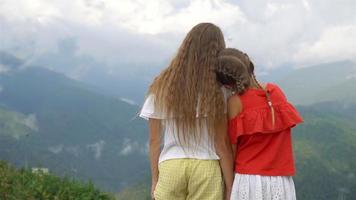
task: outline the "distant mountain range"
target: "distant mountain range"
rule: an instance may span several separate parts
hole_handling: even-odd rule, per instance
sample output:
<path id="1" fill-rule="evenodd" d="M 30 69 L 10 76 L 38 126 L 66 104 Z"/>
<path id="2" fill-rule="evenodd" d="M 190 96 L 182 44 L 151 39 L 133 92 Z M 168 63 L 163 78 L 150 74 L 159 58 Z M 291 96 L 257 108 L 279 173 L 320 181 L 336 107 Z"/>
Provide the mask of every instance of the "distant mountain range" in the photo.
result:
<path id="1" fill-rule="evenodd" d="M 147 123 L 136 117 L 140 107 L 124 97 L 120 98 L 100 89 L 93 80 L 91 85 L 71 79 L 59 73 L 37 66 L 23 66 L 24 62 L 9 54 L 0 54 L 0 158 L 18 166 L 37 167 L 46 167 L 58 175 L 66 175 L 81 179 L 92 179 L 95 184 L 106 190 L 115 191 L 125 188 L 119 197 L 123 199 L 142 199 L 149 198 L 149 167 L 147 157 Z M 277 81 L 285 91 L 289 99 L 297 105 L 306 123 L 295 129 L 293 135 L 297 169 L 296 183 L 298 199 L 309 200 L 335 199 L 344 196 L 348 199 L 356 195 L 356 160 L 354 154 L 356 150 L 356 131 L 355 64 L 348 61 L 342 61 L 293 70 L 285 74 Z"/>
<path id="2" fill-rule="evenodd" d="M 277 82 L 286 92 L 289 99 L 295 104 L 304 105 L 321 102 L 330 101 L 356 102 L 356 78 L 356 63 L 349 61 L 339 61 L 341 62 L 336 62 L 317 65 L 294 70 L 282 78 Z"/>
<path id="3" fill-rule="evenodd" d="M 113 191 L 117 191 L 124 186 L 140 179 L 146 173 L 145 169 L 147 164 L 146 124 L 136 117 L 139 107 L 110 96 L 93 92 L 92 87 L 88 87 L 84 84 L 70 79 L 60 74 L 41 67 L 35 67 L 19 68 L 14 65 L 16 58 L 3 59 L 1 64 L 7 67 L 7 71 L 0 74 L 0 84 L 1 88 L 0 97 L 0 159 L 4 159 L 18 166 L 43 166 L 60 175 L 65 174 L 82 179 L 91 179 L 102 188 Z M 138 173 L 130 173 L 134 170 Z"/>
<path id="4" fill-rule="evenodd" d="M 293 132 L 295 156 L 296 156 L 297 173 L 295 177 L 295 181 L 298 199 L 308 200 L 312 200 L 316 199 L 320 200 L 337 199 L 341 197 L 346 197 L 343 199 L 352 199 L 356 194 L 356 159 L 354 153 L 356 150 L 356 103 L 325 102 L 304 106 L 298 106 L 298 110 L 300 111 L 305 121 L 302 125 L 297 127 Z"/>
<path id="5" fill-rule="evenodd" d="M 297 191 L 297 199 L 309 200 L 352 199 L 356 194 L 356 159 L 354 155 L 356 151 L 356 91 L 356 64 L 349 61 L 341 61 L 292 70 L 275 75 L 274 74 L 262 77 L 265 81 L 278 83 L 283 88 L 287 95 L 289 100 L 298 105 L 297 107 L 303 117 L 305 122 L 293 131 L 293 144 L 295 152 L 297 170 L 297 174 L 294 178 Z M 139 183 L 125 189 L 122 193 L 123 199 L 149 199 L 149 181 L 147 180 L 146 185 Z"/>
<path id="6" fill-rule="evenodd" d="M 351 104 L 335 102 L 326 102 L 305 106 L 298 106 L 297 108 L 303 116 L 305 122 L 293 130 L 293 148 L 294 148 L 297 172 L 294 179 L 297 195 L 297 199 L 306 200 L 352 199 L 356 194 L 356 161 L 355 157 L 356 147 L 356 104 Z M 121 199 L 149 199 L 150 184 L 148 178 L 131 186 L 124 189 L 120 195 Z"/>

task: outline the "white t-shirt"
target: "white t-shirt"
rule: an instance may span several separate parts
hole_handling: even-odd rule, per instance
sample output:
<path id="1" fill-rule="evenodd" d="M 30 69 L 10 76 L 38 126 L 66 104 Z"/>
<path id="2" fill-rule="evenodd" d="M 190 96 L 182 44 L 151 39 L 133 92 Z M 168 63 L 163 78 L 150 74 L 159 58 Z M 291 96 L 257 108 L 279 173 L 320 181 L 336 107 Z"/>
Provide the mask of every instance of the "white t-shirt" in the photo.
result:
<path id="1" fill-rule="evenodd" d="M 176 131 L 173 130 L 176 128 L 175 123 L 173 118 L 167 117 L 164 113 L 160 113 L 155 109 L 154 102 L 154 95 L 148 95 L 143 105 L 142 109 L 139 116 L 147 120 L 150 118 L 161 119 L 163 130 L 163 147 L 161 151 L 159 159 L 159 163 L 171 159 L 188 158 L 210 160 L 218 160 L 219 158 L 215 151 L 213 144 L 209 139 L 208 135 L 207 124 L 203 125 L 201 130 L 202 132 L 200 140 L 198 140 L 196 145 L 191 145 L 194 147 L 182 147 L 177 140 Z M 226 100 L 228 95 L 228 90 L 222 89 Z"/>

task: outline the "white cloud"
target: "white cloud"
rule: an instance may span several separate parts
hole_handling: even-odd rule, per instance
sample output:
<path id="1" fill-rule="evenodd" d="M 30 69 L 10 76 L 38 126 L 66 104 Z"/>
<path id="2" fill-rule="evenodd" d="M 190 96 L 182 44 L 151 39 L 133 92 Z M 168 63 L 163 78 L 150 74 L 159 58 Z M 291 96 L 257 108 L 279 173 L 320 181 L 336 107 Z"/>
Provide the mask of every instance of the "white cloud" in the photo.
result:
<path id="1" fill-rule="evenodd" d="M 21 115 L 14 115 L 14 120 L 18 123 L 24 125 L 28 128 L 33 131 L 38 131 L 38 129 L 39 129 L 37 120 L 36 115 L 37 114 L 33 113 L 26 116 L 26 115 L 19 114 Z"/>
<path id="2" fill-rule="evenodd" d="M 302 0 L 303 6 L 304 6 L 306 10 L 310 11 L 311 9 L 310 5 L 308 0 Z"/>
<path id="3" fill-rule="evenodd" d="M 47 149 L 51 152 L 55 154 L 59 154 L 61 151 L 62 153 L 62 151 L 64 147 L 61 143 L 60 145 L 52 146 L 51 146 Z"/>
<path id="4" fill-rule="evenodd" d="M 333 61 L 345 59 L 354 59 L 354 38 L 350 27 L 356 27 L 356 17 L 351 8 L 356 9 L 356 4 L 352 1 L 334 2 L 336 1 L 325 1 L 289 0 L 285 1 L 279 0 L 262 1 L 254 0 L 249 1 L 242 0 L 239 4 L 248 21 L 241 26 L 235 26 L 225 32 L 231 36 L 232 40 L 229 45 L 243 49 L 252 57 L 257 64 L 257 69 L 262 66 L 264 68 L 269 69 L 287 65 L 297 66 L 314 64 L 325 60 L 319 59 L 328 57 L 327 61 Z M 332 30 L 347 27 L 348 30 Z M 332 15 L 329 13 L 332 9 Z"/>
<path id="5" fill-rule="evenodd" d="M 118 63 L 137 62 L 152 65 L 161 64 L 172 56 L 184 35 L 192 26 L 202 21 L 212 21 L 224 27 L 245 19 L 239 8 L 222 0 L 197 0 L 183 2 L 179 1 L 153 0 L 146 1 L 138 0 L 128 0 L 88 1 L 80 0 L 68 1 L 20 0 L 16 2 L 9 0 L 5 0 L 0 6 L 0 22 L 5 28 L 0 31 L 0 35 L 3 40 L 3 48 L 10 49 L 26 59 L 40 56 L 47 51 L 55 51 L 58 39 L 74 36 L 79 39 L 81 53 L 88 53 L 111 63 Z M 181 7 L 178 11 L 174 6 Z"/>
<path id="6" fill-rule="evenodd" d="M 246 20 L 242 12 L 238 6 L 228 3 L 222 0 L 194 0 L 186 7 L 179 10 L 175 10 L 172 6 L 172 4 L 167 4 L 168 1 L 162 1 L 167 3 L 158 3 L 154 10 L 146 9 L 148 17 L 143 17 L 138 20 L 133 20 L 129 22 L 129 26 L 138 31 L 142 33 L 148 33 L 153 34 L 169 32 L 181 33 L 185 33 L 192 27 L 198 23 L 206 21 L 212 22 L 218 24 L 223 27 L 229 26 L 237 22 L 243 22 Z M 155 15 L 158 13 L 157 17 Z M 165 11 L 167 12 L 160 12 Z"/>
<path id="7" fill-rule="evenodd" d="M 1 74 L 5 73 L 9 71 L 9 68 L 5 66 L 0 63 L 0 74 Z"/>
<path id="8" fill-rule="evenodd" d="M 127 155 L 133 152 L 133 147 L 131 145 L 128 145 L 124 146 L 120 152 L 120 155 Z"/>
<path id="9" fill-rule="evenodd" d="M 127 98 L 120 98 L 120 100 L 131 105 L 138 105 L 135 101 Z"/>
<path id="10" fill-rule="evenodd" d="M 140 151 L 140 148 L 138 142 L 134 141 L 130 140 L 132 139 L 125 138 L 123 142 L 122 147 L 119 153 L 119 155 L 123 155 L 124 156 L 128 155 L 137 151 Z"/>
<path id="11" fill-rule="evenodd" d="M 91 26 L 99 26 L 103 25 L 121 27 L 140 33 L 145 33 L 154 34 L 174 31 L 185 32 L 194 25 L 202 21 L 210 21 L 223 24 L 229 24 L 233 20 L 226 20 L 226 18 L 241 18 L 242 14 L 239 7 L 229 3 L 224 0 L 194 0 L 187 3 L 178 10 L 174 7 L 179 5 L 178 1 L 168 0 L 119 0 L 121 1 L 111 0 L 104 1 L 96 0 L 74 0 L 70 1 L 56 0 L 51 1 L 41 0 L 19 0 L 16 2 L 9 0 L 5 0 L 0 6 L 1 15 L 12 22 L 21 21 L 33 20 L 43 25 L 50 24 L 58 20 Z"/>
<path id="12" fill-rule="evenodd" d="M 272 17 L 280 12 L 284 10 L 287 10 L 293 7 L 293 6 L 289 4 L 285 4 L 270 2 L 268 2 L 266 6 L 265 12 L 264 13 L 265 17 L 269 18 Z"/>
<path id="13" fill-rule="evenodd" d="M 36 114 L 34 113 L 30 114 L 24 119 L 24 124 L 32 130 L 34 131 L 38 131 L 39 127 L 38 129 L 38 124 Z"/>
<path id="14" fill-rule="evenodd" d="M 79 156 L 80 152 L 80 148 L 77 144 L 76 146 L 71 146 L 65 147 L 65 150 L 69 153 L 77 157 Z"/>
<path id="15" fill-rule="evenodd" d="M 95 160 L 96 159 L 100 159 L 100 158 L 102 154 L 102 152 L 106 143 L 104 140 L 101 140 L 97 142 L 92 144 L 87 145 L 87 148 L 91 149 L 94 153 Z"/>
<path id="16" fill-rule="evenodd" d="M 328 28 L 324 30 L 319 39 L 313 43 L 301 45 L 300 51 L 296 55 L 294 59 L 300 62 L 313 63 L 329 62 L 330 61 L 350 59 L 351 60 L 356 61 L 356 23 L 354 26 L 350 25 L 342 26 L 336 26 Z"/>
<path id="17" fill-rule="evenodd" d="M 354 59 L 354 30 L 356 26 L 356 16 L 354 12 L 356 8 L 356 2 L 351 0 L 336 1 L 326 0 L 270 0 L 266 1 L 254 0 L 193 0 L 189 1 L 169 0 L 75 0 L 70 1 L 56 0 L 49 1 L 43 0 L 2 0 L 0 6 L 0 26 L 1 48 L 9 50 L 25 58 L 32 58 L 43 54 L 48 51 L 56 51 L 58 40 L 67 37 L 77 37 L 79 41 L 79 54 L 89 54 L 104 61 L 116 69 L 130 62 L 163 67 L 177 49 L 179 44 L 187 31 L 194 25 L 203 21 L 209 21 L 217 24 L 224 30 L 228 45 L 242 49 L 253 57 L 258 66 L 268 69 L 286 65 L 304 65 L 318 62 L 324 59 L 331 60 Z M 81 69 L 73 72 L 76 79 L 80 75 Z"/>

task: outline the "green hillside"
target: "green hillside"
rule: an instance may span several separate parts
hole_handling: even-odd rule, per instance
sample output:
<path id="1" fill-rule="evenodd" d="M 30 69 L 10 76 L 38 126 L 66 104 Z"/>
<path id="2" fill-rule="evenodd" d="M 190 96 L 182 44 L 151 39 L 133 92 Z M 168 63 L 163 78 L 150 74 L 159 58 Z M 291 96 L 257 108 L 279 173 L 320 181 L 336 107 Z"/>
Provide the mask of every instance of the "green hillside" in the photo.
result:
<path id="1" fill-rule="evenodd" d="M 131 105 L 113 97 L 105 95 L 80 82 L 68 78 L 58 73 L 39 67 L 21 68 L 22 62 L 11 56 L 0 54 L 0 63 L 7 66 L 10 70 L 0 75 L 0 159 L 5 160 L 18 167 L 46 167 L 56 175 L 73 177 L 77 180 L 93 180 L 94 184 L 102 189 L 115 192 L 122 190 L 116 198 L 123 199 L 149 199 L 149 167 L 147 157 L 147 130 L 146 123 L 136 117 L 139 107 Z M 354 91 L 355 83 L 354 72 L 355 64 L 351 62 L 337 62 L 292 71 L 281 83 L 288 96 L 293 102 L 305 105 L 298 107 L 304 118 L 305 123 L 295 129 L 293 134 L 297 171 L 295 179 L 298 199 L 309 200 L 336 199 L 341 196 L 346 196 L 346 200 L 356 195 L 356 162 L 354 154 L 356 150 L 356 100 Z"/>
<path id="2" fill-rule="evenodd" d="M 52 199 L 65 200 L 75 200 L 80 199 L 85 200 L 114 200 L 114 197 L 98 190 L 92 183 L 84 183 L 68 178 L 61 178 L 40 172 L 36 173 L 32 173 L 31 171 L 22 169 L 18 170 L 4 162 L 0 160 L 0 199 L 7 200 L 17 200 L 21 199 L 32 200 L 37 200 L 41 199 L 46 200 Z"/>
<path id="3" fill-rule="evenodd" d="M 349 102 L 356 102 L 355 93 L 351 91 L 356 90 L 356 69 L 356 64 L 350 61 L 339 61 L 341 62 L 336 62 L 317 65 L 294 70 L 277 82 L 284 90 L 291 101 L 296 104 L 303 105 L 317 103 L 323 101 L 336 101 L 345 100 Z"/>
<path id="4" fill-rule="evenodd" d="M 146 130 L 146 124 L 141 120 L 135 117 L 140 107 L 131 105 L 115 98 L 94 92 L 81 83 L 67 78 L 60 74 L 38 67 L 30 67 L 26 69 L 12 70 L 8 73 L 0 74 L 0 84 L 2 88 L 0 95 L 0 119 L 5 119 L 0 121 L 0 158 L 18 166 L 42 166 L 50 168 L 56 175 L 67 175 L 85 180 L 92 179 L 95 184 L 106 190 L 117 191 L 128 184 L 134 183 L 142 177 L 143 171 L 147 167 Z M 131 171 L 139 171 L 132 175 Z M 21 135 L 27 135 L 27 137 L 18 137 Z"/>
<path id="5" fill-rule="evenodd" d="M 301 113 L 305 121 L 303 124 L 294 129 L 293 136 L 293 141 L 296 161 L 297 173 L 294 179 L 297 192 L 297 199 L 308 200 L 324 200 L 337 199 L 342 195 L 347 199 L 352 199 L 356 194 L 356 161 L 355 157 L 356 147 L 356 114 L 356 104 L 349 104 L 333 102 L 327 102 L 306 106 L 299 106 L 298 109 Z M 147 180 L 146 185 L 136 185 L 127 188 L 120 194 L 127 199 L 143 199 L 149 197 L 149 188 L 150 184 Z M 139 194 L 141 198 L 136 198 Z"/>
<path id="6" fill-rule="evenodd" d="M 294 147 L 296 155 L 297 167 L 298 172 L 295 181 L 299 199 L 316 199 L 320 200 L 327 199 L 336 199 L 341 195 L 345 195 L 348 199 L 356 195 L 356 162 L 354 154 L 356 150 L 356 118 L 353 113 L 356 111 L 356 105 L 341 103 L 327 102 L 325 103 L 312 105 L 307 107 L 300 107 L 299 109 L 304 117 L 305 123 L 294 130 Z"/>

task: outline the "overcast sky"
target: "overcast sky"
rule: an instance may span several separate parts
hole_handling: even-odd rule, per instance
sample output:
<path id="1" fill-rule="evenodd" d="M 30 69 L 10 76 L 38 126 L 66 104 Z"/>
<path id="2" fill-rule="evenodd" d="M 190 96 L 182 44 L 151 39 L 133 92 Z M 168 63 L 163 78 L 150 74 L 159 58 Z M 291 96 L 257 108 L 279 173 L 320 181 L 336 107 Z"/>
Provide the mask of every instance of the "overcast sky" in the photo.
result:
<path id="1" fill-rule="evenodd" d="M 356 62 L 356 0 L 200 0 L 50 0 L 0 0 L 0 50 L 6 50 L 26 59 L 33 59 L 49 51 L 57 52 L 57 44 L 59 40 L 70 37 L 78 41 L 78 54 L 88 54 L 109 65 L 121 67 L 118 63 L 130 63 L 158 67 L 164 67 L 175 52 L 185 35 L 191 27 L 200 22 L 212 22 L 218 25 L 223 30 L 228 47 L 237 47 L 246 52 L 253 58 L 257 65 L 262 67 L 266 70 L 286 66 L 299 67 L 319 63 L 349 59 Z"/>

